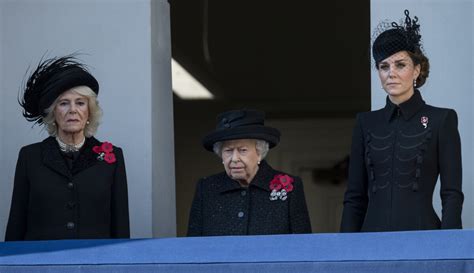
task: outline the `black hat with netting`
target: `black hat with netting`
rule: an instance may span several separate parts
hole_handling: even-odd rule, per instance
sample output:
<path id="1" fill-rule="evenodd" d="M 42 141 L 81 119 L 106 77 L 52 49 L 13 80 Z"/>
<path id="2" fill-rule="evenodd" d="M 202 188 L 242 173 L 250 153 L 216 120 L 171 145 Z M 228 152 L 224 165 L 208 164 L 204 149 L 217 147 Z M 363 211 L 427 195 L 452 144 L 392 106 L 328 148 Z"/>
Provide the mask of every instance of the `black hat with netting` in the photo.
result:
<path id="1" fill-rule="evenodd" d="M 418 19 L 415 15 L 413 19 L 409 17 L 409 10 L 404 10 L 405 18 L 404 22 L 400 24 L 393 22 L 389 23 L 385 22 L 380 23 L 374 33 L 375 40 L 372 47 L 372 52 L 374 60 L 377 65 L 383 60 L 400 51 L 406 51 L 415 52 L 421 49 L 421 36 L 419 32 L 421 27 L 418 23 Z"/>

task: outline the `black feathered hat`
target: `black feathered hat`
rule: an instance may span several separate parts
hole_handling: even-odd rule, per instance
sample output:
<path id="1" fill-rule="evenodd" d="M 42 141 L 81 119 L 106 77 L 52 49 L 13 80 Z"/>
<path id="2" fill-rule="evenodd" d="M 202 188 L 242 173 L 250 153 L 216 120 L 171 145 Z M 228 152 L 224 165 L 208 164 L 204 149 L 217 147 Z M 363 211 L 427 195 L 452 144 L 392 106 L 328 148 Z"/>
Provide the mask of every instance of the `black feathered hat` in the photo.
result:
<path id="1" fill-rule="evenodd" d="M 217 116 L 217 124 L 216 129 L 203 138 L 202 142 L 205 149 L 212 152 L 214 143 L 221 141 L 240 139 L 258 139 L 268 141 L 270 149 L 274 147 L 279 143 L 280 137 L 280 133 L 277 129 L 270 127 L 264 125 L 265 112 L 256 110 L 235 110 L 222 113 Z"/>
<path id="2" fill-rule="evenodd" d="M 40 62 L 35 70 L 29 77 L 24 88 L 23 95 L 19 102 L 23 109 L 23 116 L 29 121 L 39 124 L 43 124 L 43 119 L 46 115 L 45 110 L 64 92 L 72 88 L 79 86 L 87 86 L 98 95 L 99 89 L 99 85 L 96 79 L 86 70 L 85 65 L 79 63 L 73 55 L 68 56 L 51 58 Z"/>
<path id="3" fill-rule="evenodd" d="M 377 64 L 388 57 L 400 51 L 407 51 L 414 52 L 418 49 L 421 50 L 421 46 L 420 42 L 421 38 L 420 32 L 420 26 L 418 23 L 418 19 L 415 15 L 413 20 L 410 18 L 408 9 L 404 11 L 405 17 L 404 24 L 400 25 L 393 21 L 388 27 L 379 27 L 377 32 L 382 31 L 375 40 L 372 47 L 372 51 L 375 62 Z"/>

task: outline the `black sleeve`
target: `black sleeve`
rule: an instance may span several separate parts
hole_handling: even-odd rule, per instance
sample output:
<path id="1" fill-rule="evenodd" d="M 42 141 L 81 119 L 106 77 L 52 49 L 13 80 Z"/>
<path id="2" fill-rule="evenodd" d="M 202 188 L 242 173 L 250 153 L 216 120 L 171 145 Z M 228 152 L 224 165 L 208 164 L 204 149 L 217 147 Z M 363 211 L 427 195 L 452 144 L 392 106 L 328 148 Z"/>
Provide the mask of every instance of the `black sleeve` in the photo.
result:
<path id="1" fill-rule="evenodd" d="M 344 206 L 341 224 L 341 232 L 359 232 L 363 224 L 368 204 L 368 198 L 367 194 L 368 182 L 367 172 L 365 164 L 365 150 L 363 133 L 360 115 L 357 115 L 356 124 L 353 131 L 349 170 L 349 175 L 347 187 L 344 199 Z"/>
<path id="2" fill-rule="evenodd" d="M 202 236 L 203 223 L 202 206 L 202 187 L 203 179 L 201 179 L 197 184 L 195 193 L 190 212 L 187 236 Z"/>
<path id="3" fill-rule="evenodd" d="M 298 177 L 295 177 L 294 187 L 294 191 L 292 195 L 289 200 L 291 202 L 289 203 L 290 209 L 289 213 L 290 219 L 290 229 L 291 233 L 312 233 L 311 225 L 304 193 L 303 184 L 302 180 Z"/>
<path id="4" fill-rule="evenodd" d="M 111 224 L 111 232 L 112 238 L 130 238 L 129 217 L 128 197 L 127 180 L 124 159 L 122 150 L 118 147 L 114 147 L 116 158 L 116 164 L 117 164 L 115 172 L 114 181 L 112 185 Z"/>
<path id="5" fill-rule="evenodd" d="M 19 153 L 18 161 L 17 162 L 14 180 L 14 184 L 9 217 L 5 237 L 5 241 L 15 241 L 24 240 L 27 228 L 27 221 L 29 197 L 29 183 L 27 175 L 27 162 L 26 158 L 27 156 L 24 148 L 22 148 Z"/>
<path id="6" fill-rule="evenodd" d="M 461 229 L 462 227 L 461 214 L 464 197 L 462 191 L 462 174 L 461 147 L 460 138 L 457 126 L 458 122 L 457 113 L 453 110 L 449 110 L 443 123 L 440 128 L 438 148 L 439 150 L 439 160 L 441 188 L 440 192 L 442 203 L 442 229 Z"/>

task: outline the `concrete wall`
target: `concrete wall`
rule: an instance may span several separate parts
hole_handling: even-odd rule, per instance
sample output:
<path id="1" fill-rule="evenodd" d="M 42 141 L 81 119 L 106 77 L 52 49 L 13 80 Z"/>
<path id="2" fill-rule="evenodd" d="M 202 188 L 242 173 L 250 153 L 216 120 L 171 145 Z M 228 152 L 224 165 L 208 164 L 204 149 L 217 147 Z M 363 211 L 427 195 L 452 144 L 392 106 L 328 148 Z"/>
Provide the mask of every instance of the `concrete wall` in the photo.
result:
<path id="1" fill-rule="evenodd" d="M 170 236 L 176 236 L 175 173 L 174 138 L 173 107 L 173 96 L 171 82 L 171 39 L 169 15 L 169 5 L 167 1 L 152 1 L 151 10 L 151 22 L 152 30 L 151 34 L 152 56 L 152 107 L 151 111 L 152 115 L 152 122 L 151 126 L 152 132 L 153 161 L 152 172 L 153 225 L 153 233 L 154 237 Z"/>
<path id="2" fill-rule="evenodd" d="M 104 112 L 103 122 L 96 136 L 101 140 L 108 140 L 124 149 L 129 187 L 130 218 L 132 237 L 173 236 L 175 232 L 175 222 L 153 217 L 153 197 L 154 179 L 160 178 L 161 183 L 166 183 L 168 192 L 158 204 L 174 215 L 174 160 L 164 161 L 163 158 L 173 159 L 172 107 L 172 97 L 169 72 L 159 75 L 160 83 L 153 83 L 152 79 L 156 73 L 168 72 L 170 63 L 169 10 L 168 1 L 138 0 L 78 0 L 74 1 L 44 0 L 0 0 L 0 104 L 0 159 L 0 239 L 2 239 L 9 211 L 15 164 L 20 146 L 40 141 L 48 135 L 38 127 L 33 127 L 23 118 L 16 98 L 28 66 L 34 67 L 43 55 L 49 57 L 78 52 L 86 53 L 79 58 L 88 65 L 100 84 L 99 100 Z M 153 47 L 151 34 L 157 30 L 153 39 L 161 41 L 162 47 Z M 152 2 L 155 9 L 153 13 L 160 16 L 152 18 Z M 157 136 L 163 141 L 155 143 Z M 156 177 L 155 172 L 161 172 L 161 176 Z M 152 59 L 152 55 L 161 57 Z M 155 230 L 153 226 L 161 227 Z"/>
<path id="3" fill-rule="evenodd" d="M 424 86 L 420 89 L 425 101 L 429 104 L 441 107 L 452 108 L 456 110 L 459 118 L 459 131 L 461 136 L 463 165 L 463 189 L 465 196 L 463 211 L 463 224 L 465 228 L 474 228 L 474 186 L 473 181 L 474 177 L 473 144 L 474 140 L 473 127 L 474 114 L 473 110 L 474 100 L 474 72 L 473 68 L 474 64 L 474 27 L 473 23 L 474 11 L 474 2 L 469 0 L 371 0 L 371 24 L 372 30 L 382 19 L 391 19 L 397 21 L 404 17 L 403 13 L 404 9 L 409 9 L 412 16 L 418 16 L 421 27 L 423 46 L 431 65 L 430 76 Z M 378 109 L 384 106 L 386 93 L 381 89 L 376 69 L 372 69 L 372 109 Z M 438 184 L 434 197 L 435 208 L 440 216 L 441 206 Z"/>
<path id="4" fill-rule="evenodd" d="M 6 188 L 3 184 L 4 180 L 0 180 L 3 183 L 0 183 L 0 241 L 3 240 L 3 236 L 5 227 L 4 226 L 7 220 L 7 209 L 4 207 L 9 207 L 8 202 L 11 195 L 10 191 L 10 187 Z M 3 96 L 3 90 L 5 90 L 5 83 L 3 74 L 4 69 L 2 63 L 4 59 L 3 49 L 4 39 L 3 35 L 4 23 L 4 11 L 3 6 L 0 10 L 0 29 L 2 32 L 0 32 L 0 96 Z M 3 178 L 6 174 L 3 169 L 7 161 L 2 155 L 4 154 L 3 139 L 4 131 L 3 127 L 0 127 L 0 172 Z M 2 98 L 0 101 L 0 124 L 3 125 L 5 121 L 5 115 L 2 109 L 5 109 L 4 104 L 6 100 Z"/>

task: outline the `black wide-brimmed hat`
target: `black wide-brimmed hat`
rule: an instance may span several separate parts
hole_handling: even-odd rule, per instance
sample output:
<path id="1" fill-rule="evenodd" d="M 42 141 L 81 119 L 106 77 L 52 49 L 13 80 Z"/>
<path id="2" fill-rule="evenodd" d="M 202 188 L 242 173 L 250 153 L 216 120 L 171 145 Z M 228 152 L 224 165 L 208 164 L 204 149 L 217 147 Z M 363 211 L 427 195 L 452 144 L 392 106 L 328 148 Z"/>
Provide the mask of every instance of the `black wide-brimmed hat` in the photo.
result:
<path id="1" fill-rule="evenodd" d="M 79 86 L 87 86 L 98 95 L 99 89 L 99 85 L 97 81 L 87 70 L 83 64 L 79 63 L 73 55 L 68 56 L 51 58 L 40 62 L 35 70 L 29 77 L 24 88 L 22 97 L 19 102 L 23 109 L 23 116 L 29 121 L 39 124 L 43 124 L 43 119 L 46 115 L 45 110 L 64 92 L 72 88 Z"/>
<path id="2" fill-rule="evenodd" d="M 217 116 L 217 124 L 216 129 L 203 138 L 202 142 L 205 149 L 212 152 L 214 143 L 221 141 L 240 139 L 256 139 L 268 141 L 270 149 L 274 147 L 279 143 L 280 137 L 280 133 L 277 129 L 270 127 L 264 125 L 265 112 L 256 110 L 235 110 L 222 113 Z"/>
<path id="3" fill-rule="evenodd" d="M 372 50 L 374 60 L 376 64 L 380 63 L 383 60 L 400 51 L 407 51 L 414 52 L 418 49 L 421 49 L 421 36 L 419 32 L 421 27 L 418 23 L 418 19 L 415 15 L 413 20 L 410 18 L 408 9 L 404 11 L 405 17 L 404 24 L 400 25 L 393 21 L 390 25 L 385 24 L 380 24 L 376 32 L 377 37 L 373 43 Z"/>

